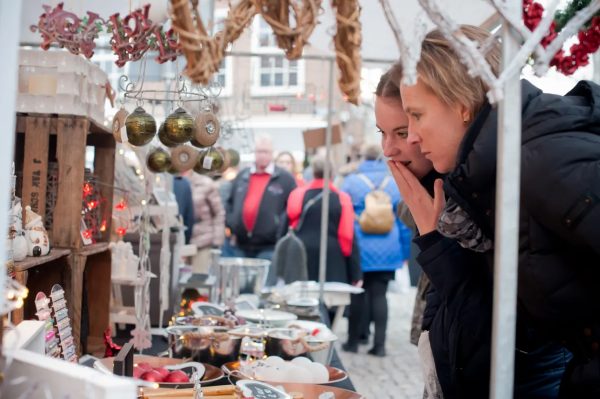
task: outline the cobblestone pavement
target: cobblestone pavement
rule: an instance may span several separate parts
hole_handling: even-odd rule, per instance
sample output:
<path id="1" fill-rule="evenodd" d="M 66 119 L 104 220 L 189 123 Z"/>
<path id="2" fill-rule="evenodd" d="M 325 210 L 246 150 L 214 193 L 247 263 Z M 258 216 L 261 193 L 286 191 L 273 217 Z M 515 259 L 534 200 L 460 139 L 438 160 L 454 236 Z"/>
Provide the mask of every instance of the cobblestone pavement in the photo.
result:
<path id="1" fill-rule="evenodd" d="M 423 383 L 416 347 L 409 343 L 410 322 L 416 290 L 412 287 L 403 289 L 399 292 L 387 292 L 389 311 L 386 348 L 387 356 L 383 358 L 368 355 L 367 350 L 371 348 L 372 342 L 367 345 L 360 345 L 358 354 L 346 353 L 341 348 L 341 344 L 347 340 L 347 319 L 342 319 L 335 331 L 339 338 L 337 345 L 337 351 L 353 382 L 357 391 L 362 394 L 368 399 L 384 399 L 388 398 L 401 399 L 422 399 Z"/>

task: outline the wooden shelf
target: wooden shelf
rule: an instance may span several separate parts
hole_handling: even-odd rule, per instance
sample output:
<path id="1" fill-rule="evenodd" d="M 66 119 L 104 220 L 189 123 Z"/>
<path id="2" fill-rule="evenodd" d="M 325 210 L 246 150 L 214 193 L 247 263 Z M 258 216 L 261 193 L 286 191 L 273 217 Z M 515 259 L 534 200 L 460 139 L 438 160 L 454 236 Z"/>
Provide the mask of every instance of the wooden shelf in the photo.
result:
<path id="1" fill-rule="evenodd" d="M 39 257 L 27 257 L 24 261 L 15 262 L 15 272 L 22 272 L 34 267 L 36 267 L 53 261 L 62 257 L 67 256 L 71 254 L 71 249 L 52 248 L 48 255 Z"/>
<path id="2" fill-rule="evenodd" d="M 101 243 L 92 244 L 73 250 L 74 254 L 85 256 L 89 256 L 100 253 L 106 251 L 109 247 L 109 243 L 105 242 L 101 242 Z"/>

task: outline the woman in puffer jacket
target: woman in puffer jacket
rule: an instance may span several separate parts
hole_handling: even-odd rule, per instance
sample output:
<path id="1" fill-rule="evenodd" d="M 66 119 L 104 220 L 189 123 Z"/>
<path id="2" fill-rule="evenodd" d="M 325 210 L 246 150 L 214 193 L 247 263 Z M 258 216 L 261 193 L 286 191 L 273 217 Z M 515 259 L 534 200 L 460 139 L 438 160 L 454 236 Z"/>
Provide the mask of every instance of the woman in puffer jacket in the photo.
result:
<path id="1" fill-rule="evenodd" d="M 197 246 L 198 252 L 193 261 L 193 268 L 195 273 L 205 273 L 208 269 L 210 258 L 210 248 L 220 248 L 224 241 L 225 231 L 225 210 L 221 201 L 221 196 L 219 195 L 218 184 L 208 176 L 192 173 L 189 177 L 191 184 L 195 218 L 190 243 Z"/>

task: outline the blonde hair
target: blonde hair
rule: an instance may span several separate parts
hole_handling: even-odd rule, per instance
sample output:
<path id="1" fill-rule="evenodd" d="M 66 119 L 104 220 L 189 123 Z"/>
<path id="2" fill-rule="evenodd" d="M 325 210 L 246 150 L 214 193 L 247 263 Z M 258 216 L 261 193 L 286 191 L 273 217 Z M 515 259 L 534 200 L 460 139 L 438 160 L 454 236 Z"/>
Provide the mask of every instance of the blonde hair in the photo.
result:
<path id="1" fill-rule="evenodd" d="M 443 102 L 448 105 L 462 104 L 469 109 L 471 121 L 486 101 L 486 93 L 490 87 L 480 78 L 470 76 L 466 67 L 461 61 L 460 57 L 440 30 L 436 29 L 428 33 L 422 43 L 421 57 L 417 67 L 418 76 L 427 87 Z M 489 32 L 479 27 L 467 25 L 461 25 L 459 31 L 466 36 L 469 40 L 474 41 L 481 45 L 491 36 Z M 498 76 L 500 67 L 501 53 L 500 43 L 495 39 L 495 43 L 491 46 L 485 55 L 486 60 L 489 64 L 494 74 Z"/>

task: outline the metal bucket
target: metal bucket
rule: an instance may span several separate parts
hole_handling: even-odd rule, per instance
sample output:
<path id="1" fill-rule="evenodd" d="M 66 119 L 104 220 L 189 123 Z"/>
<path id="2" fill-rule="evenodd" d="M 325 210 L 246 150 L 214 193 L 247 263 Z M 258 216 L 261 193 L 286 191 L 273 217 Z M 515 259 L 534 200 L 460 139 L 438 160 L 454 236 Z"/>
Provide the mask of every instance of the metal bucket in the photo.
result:
<path id="1" fill-rule="evenodd" d="M 219 259 L 218 280 L 218 303 L 225 303 L 234 300 L 241 294 L 249 293 L 261 296 L 260 295 L 265 284 L 271 262 L 269 260 L 261 259 L 233 257 L 227 257 Z"/>
<path id="2" fill-rule="evenodd" d="M 334 343 L 337 337 L 333 335 L 326 339 L 317 339 L 303 333 L 303 331 L 295 328 L 279 328 L 270 330 L 267 336 L 265 350 L 266 354 L 270 356 L 278 356 L 287 361 L 299 356 L 305 356 L 316 362 L 320 363 L 326 366 L 330 364 L 333 353 Z"/>
<path id="3" fill-rule="evenodd" d="M 237 360 L 239 356 L 241 341 L 241 337 L 230 335 L 227 328 L 220 327 L 192 326 L 172 326 L 167 328 L 169 351 L 169 356 L 179 358 L 191 358 L 195 361 L 203 363 L 207 363 L 219 367 L 228 362 Z"/>

